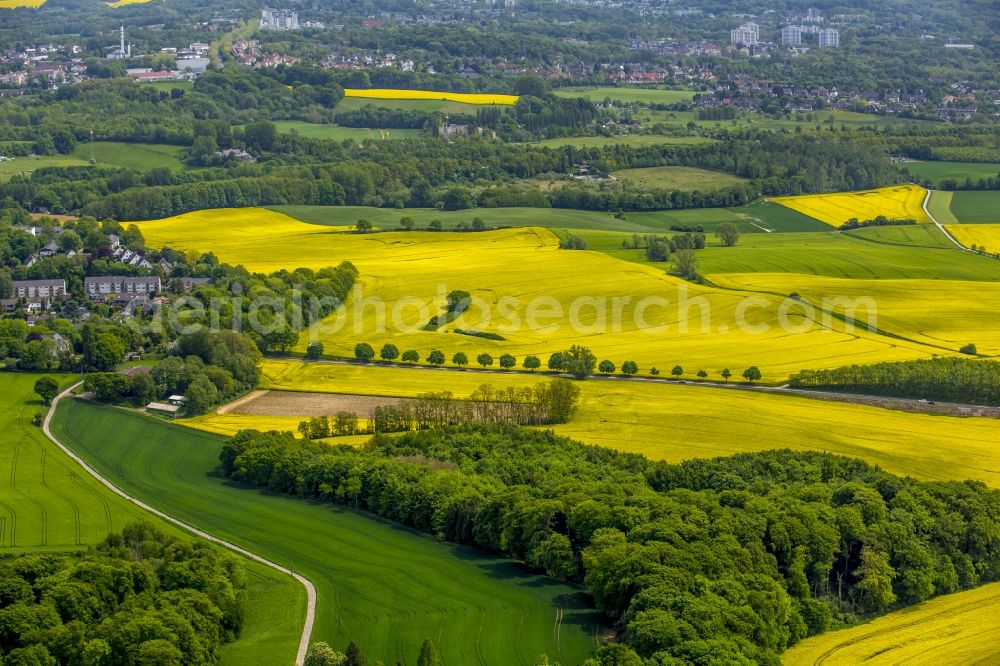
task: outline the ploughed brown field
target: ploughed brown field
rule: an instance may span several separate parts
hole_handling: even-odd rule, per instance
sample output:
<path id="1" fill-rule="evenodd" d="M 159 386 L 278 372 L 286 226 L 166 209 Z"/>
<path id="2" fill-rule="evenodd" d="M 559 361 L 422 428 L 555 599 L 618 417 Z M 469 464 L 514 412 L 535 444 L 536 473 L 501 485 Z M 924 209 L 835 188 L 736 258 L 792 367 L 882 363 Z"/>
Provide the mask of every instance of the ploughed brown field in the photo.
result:
<path id="1" fill-rule="evenodd" d="M 240 401 L 225 413 L 264 416 L 294 416 L 299 417 L 332 416 L 342 411 L 353 412 L 361 418 L 370 418 L 374 409 L 380 406 L 400 404 L 400 399 L 391 397 L 350 395 L 346 394 L 276 391 L 259 391 L 244 402 Z"/>

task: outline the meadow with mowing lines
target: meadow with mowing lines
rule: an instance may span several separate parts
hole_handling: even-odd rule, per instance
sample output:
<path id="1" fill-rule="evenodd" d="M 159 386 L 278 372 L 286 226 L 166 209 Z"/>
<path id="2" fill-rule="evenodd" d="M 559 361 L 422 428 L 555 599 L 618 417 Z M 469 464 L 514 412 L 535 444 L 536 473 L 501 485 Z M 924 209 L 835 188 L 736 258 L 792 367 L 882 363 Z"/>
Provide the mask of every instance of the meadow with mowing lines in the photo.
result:
<path id="1" fill-rule="evenodd" d="M 985 247 L 987 252 L 994 253 L 1000 252 L 1000 224 L 972 224 L 964 225 L 946 225 L 947 230 L 961 243 L 967 247 L 974 245 L 981 247 Z"/>
<path id="2" fill-rule="evenodd" d="M 952 194 L 950 205 L 951 212 L 960 224 L 1000 224 L 1000 191 L 957 191 Z"/>
<path id="3" fill-rule="evenodd" d="M 31 421 L 35 413 L 46 409 L 33 392 L 33 384 L 40 375 L 0 373 L 0 553 L 77 550 L 101 541 L 111 532 L 119 532 L 127 523 L 145 520 L 168 532 L 181 534 L 177 529 L 110 492 L 68 458 Z M 306 600 L 305 592 L 295 581 L 265 566 L 241 559 L 247 573 L 249 600 L 242 638 L 223 646 L 223 665 L 238 666 L 249 662 L 278 665 L 287 664 L 297 647 Z"/>
<path id="4" fill-rule="evenodd" d="M 622 102 L 628 104 L 642 104 L 646 105 L 657 104 L 672 104 L 691 100 L 696 93 L 690 90 L 626 87 L 605 86 L 601 87 L 584 87 L 576 86 L 555 88 L 553 92 L 556 96 L 566 98 L 584 98 L 596 103 L 600 103 L 607 99 Z"/>
<path id="5" fill-rule="evenodd" d="M 35 414 L 46 410 L 33 391 L 34 383 L 40 375 L 0 373 L 0 480 L 0 546 L 3 550 L 66 549 L 78 548 L 102 540 L 111 532 L 118 531 L 129 522 L 141 519 L 146 513 L 105 492 L 100 485 L 64 456 L 31 421 Z"/>
<path id="6" fill-rule="evenodd" d="M 78 159 L 101 166 L 129 168 L 144 172 L 159 167 L 165 167 L 176 171 L 185 167 L 181 160 L 183 148 L 179 146 L 154 144 L 111 142 L 87 142 L 77 144 L 71 155 Z"/>
<path id="7" fill-rule="evenodd" d="M 939 183 L 943 180 L 949 179 L 956 180 L 961 186 L 968 178 L 974 182 L 986 178 L 995 178 L 1000 172 L 1000 163 L 951 162 L 945 161 L 906 161 L 899 165 L 921 180 L 929 180 L 935 183 Z"/>
<path id="8" fill-rule="evenodd" d="M 532 146 L 555 148 L 566 146 L 572 146 L 576 148 L 603 148 L 611 146 L 623 146 L 638 147 L 662 145 L 693 145 L 711 143 L 717 140 L 711 138 L 694 136 L 671 136 L 647 134 L 625 134 L 627 135 L 602 136 L 562 137 L 531 142 Z"/>
<path id="9" fill-rule="evenodd" d="M 647 189 L 670 189 L 686 191 L 700 190 L 704 191 L 720 189 L 724 187 L 743 183 L 744 179 L 722 172 L 691 167 L 673 166 L 628 169 L 612 172 L 611 176 L 637 187 Z"/>
<path id="10" fill-rule="evenodd" d="M 907 663 L 941 666 L 959 666 L 995 663 L 1000 650 L 1000 583 L 991 583 L 978 588 L 941 596 L 908 608 L 896 611 L 866 624 L 805 639 L 781 655 L 784 666 L 818 666 L 822 664 L 869 664 L 873 666 L 890 666 Z"/>
<path id="11" fill-rule="evenodd" d="M 321 268 L 349 259 L 360 270 L 359 292 L 329 319 L 317 324 L 299 338 L 302 351 L 314 336 L 324 343 L 327 355 L 350 357 L 357 342 L 365 341 L 377 348 L 388 342 L 426 352 L 440 347 L 450 359 L 454 352 L 526 355 L 546 356 L 574 344 L 590 345 L 598 356 L 637 361 L 641 367 L 712 363 L 744 368 L 757 364 L 769 381 L 779 381 L 800 369 L 926 357 L 940 349 L 879 336 L 865 331 L 842 331 L 837 321 L 830 320 L 831 329 L 791 313 L 797 335 L 781 328 L 777 317 L 788 290 L 752 295 L 760 301 L 748 308 L 747 294 L 689 283 L 665 274 L 663 268 L 627 263 L 598 252 L 570 252 L 558 249 L 558 236 L 542 228 L 519 228 L 477 233 L 397 232 L 358 235 L 302 223 L 270 212 L 270 219 L 258 209 L 241 209 L 230 219 L 225 211 L 209 211 L 139 224 L 149 246 L 215 252 L 221 261 L 263 272 L 300 267 Z M 468 291 L 479 301 L 460 319 L 435 331 L 422 330 L 431 317 L 440 313 L 446 293 L 456 288 Z M 499 333 L 505 340 L 490 340 L 449 333 L 459 327 Z M 213 219 L 210 227 L 204 223 L 205 215 Z M 368 306 L 373 298 L 382 305 Z"/>
<path id="12" fill-rule="evenodd" d="M 461 93 L 441 91 L 398 89 L 344 89 L 344 97 L 352 98 L 402 100 L 438 100 L 478 106 L 485 105 L 494 105 L 511 106 L 517 103 L 519 96 L 495 93 Z"/>
<path id="13" fill-rule="evenodd" d="M 446 664 L 531 664 L 542 653 L 563 663 L 581 663 L 595 646 L 596 613 L 588 607 L 582 590 L 532 574 L 512 562 L 470 548 L 444 544 L 400 526 L 335 506 L 315 504 L 237 486 L 216 474 L 223 439 L 121 410 L 75 401 L 60 405 L 55 422 L 56 432 L 67 444 L 125 489 L 153 505 L 302 573 L 316 585 L 319 599 L 313 638 L 341 648 L 352 640 L 360 644 L 368 660 L 415 663 L 423 639 L 432 638 Z"/>
<path id="14" fill-rule="evenodd" d="M 975 343 L 980 354 L 1000 355 L 1000 319 L 996 314 L 1000 309 L 1000 283 L 968 280 L 918 279 L 849 279 L 779 273 L 733 273 L 712 275 L 713 282 L 723 288 L 741 291 L 748 294 L 788 294 L 794 291 L 811 304 L 819 304 L 826 298 L 844 298 L 856 305 L 856 318 L 863 323 L 871 315 L 877 315 L 877 328 L 888 335 L 897 336 L 900 347 L 915 343 L 936 348 L 936 353 L 953 353 L 968 343 Z M 842 304 L 832 309 L 841 314 L 846 310 Z"/>
<path id="15" fill-rule="evenodd" d="M 339 141 L 351 140 L 360 143 L 368 139 L 376 140 L 417 138 L 421 135 L 420 131 L 415 129 L 391 129 L 383 130 L 368 128 L 343 127 L 331 124 L 312 123 L 301 121 L 275 121 L 274 123 L 279 133 L 296 133 L 303 137 Z"/>
<path id="16" fill-rule="evenodd" d="M 1000 489 L 1000 462 L 992 451 L 997 424 L 995 420 L 920 414 L 802 397 L 671 383 L 588 380 L 577 384 L 581 391 L 580 407 L 569 423 L 551 426 L 556 432 L 582 441 L 675 462 L 689 459 L 782 448 L 828 452 L 862 458 L 893 472 L 933 480 L 976 479 Z M 263 364 L 261 386 L 270 389 L 407 397 L 448 389 L 458 398 L 466 398 L 484 382 L 499 388 L 534 385 L 551 380 L 546 374 L 487 373 L 266 359 Z M 718 365 L 686 366 L 684 378 L 692 381 L 698 368 L 710 373 L 709 381 L 721 382 Z"/>
<path id="17" fill-rule="evenodd" d="M 921 223 L 929 220 L 921 207 L 927 191 L 922 188 L 912 185 L 902 185 L 863 191 L 773 198 L 775 202 L 833 226 L 840 226 L 852 218 L 864 221 L 873 219 L 880 215 L 893 219 L 914 219 Z"/>

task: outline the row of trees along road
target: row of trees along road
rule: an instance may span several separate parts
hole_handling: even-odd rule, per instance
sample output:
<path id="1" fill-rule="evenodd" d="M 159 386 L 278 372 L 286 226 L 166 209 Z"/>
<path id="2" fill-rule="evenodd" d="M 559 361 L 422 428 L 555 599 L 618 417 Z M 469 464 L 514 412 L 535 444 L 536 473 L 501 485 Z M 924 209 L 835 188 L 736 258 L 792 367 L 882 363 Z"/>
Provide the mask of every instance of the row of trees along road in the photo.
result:
<path id="1" fill-rule="evenodd" d="M 605 375 L 614 374 L 617 369 L 613 361 L 607 359 L 598 363 L 597 358 L 589 348 L 574 344 L 568 351 L 551 353 L 546 365 L 549 370 L 568 373 L 577 379 L 585 379 L 599 372 Z M 385 343 L 378 353 L 379 359 L 386 362 L 394 362 L 398 359 L 407 364 L 414 364 L 420 361 L 420 353 L 415 350 L 400 351 L 393 343 Z M 476 355 L 476 363 L 484 369 L 492 367 L 496 361 L 501 369 L 514 369 L 517 365 L 517 358 L 509 353 L 501 355 L 497 360 L 488 352 Z M 354 360 L 371 363 L 377 357 L 374 348 L 368 343 L 358 343 L 354 349 Z M 313 342 L 307 347 L 306 358 L 313 360 L 321 358 L 325 350 L 321 342 Z M 432 350 L 425 359 L 429 365 L 444 366 L 447 356 L 440 350 Z M 534 355 L 526 355 L 520 366 L 527 370 L 534 371 L 542 367 L 541 359 Z M 742 372 L 742 377 L 751 383 L 762 379 L 762 372 L 755 366 L 751 366 Z M 636 361 L 626 360 L 621 367 L 621 375 L 632 376 L 638 374 L 640 369 Z M 451 358 L 451 363 L 461 369 L 470 364 L 469 356 L 463 352 L 457 352 Z M 679 378 L 685 374 L 682 366 L 676 365 L 670 373 Z M 733 375 L 728 368 L 720 371 L 720 375 L 727 381 Z M 708 372 L 699 369 L 696 376 L 701 379 L 708 378 Z M 653 366 L 649 371 L 649 375 L 658 376 L 661 370 Z"/>

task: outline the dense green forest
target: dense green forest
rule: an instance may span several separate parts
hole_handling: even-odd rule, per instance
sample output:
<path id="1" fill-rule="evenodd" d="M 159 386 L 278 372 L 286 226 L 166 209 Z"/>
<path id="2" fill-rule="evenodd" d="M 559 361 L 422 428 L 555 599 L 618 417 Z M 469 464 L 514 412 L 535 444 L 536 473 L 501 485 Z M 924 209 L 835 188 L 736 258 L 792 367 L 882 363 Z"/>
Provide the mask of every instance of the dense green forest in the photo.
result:
<path id="1" fill-rule="evenodd" d="M 820 390 L 855 392 L 874 395 L 937 400 L 1000 407 L 1000 362 L 958 358 L 936 358 L 931 359 L 852 366 L 823 370 L 807 370 L 792 376 L 789 383 L 793 387 Z M 965 349 L 975 354 L 975 346 L 971 345 Z"/>
<path id="2" fill-rule="evenodd" d="M 948 592 L 1000 578 L 1000 493 L 971 482 L 921 482 L 888 474 L 861 461 L 822 454 L 778 451 L 672 465 L 582 444 L 548 433 L 492 424 L 376 436 L 363 450 L 295 440 L 290 433 L 243 431 L 226 443 L 221 455 L 222 473 L 231 479 L 308 499 L 335 502 L 365 510 L 457 543 L 472 544 L 503 553 L 553 577 L 582 584 L 615 626 L 623 645 L 606 646 L 596 653 L 600 663 L 621 664 L 634 652 L 653 663 L 778 663 L 778 654 L 801 638 Z"/>
<path id="3" fill-rule="evenodd" d="M 144 523 L 126 525 L 122 534 L 114 534 L 86 553 L 67 554 L 51 553 L 4 555 L 0 560 L 0 649 L 4 663 L 21 665 L 90 664 L 179 664 L 203 665 L 219 663 L 221 644 L 240 636 L 246 602 L 246 575 L 236 559 L 203 544 L 188 542 L 167 535 Z"/>

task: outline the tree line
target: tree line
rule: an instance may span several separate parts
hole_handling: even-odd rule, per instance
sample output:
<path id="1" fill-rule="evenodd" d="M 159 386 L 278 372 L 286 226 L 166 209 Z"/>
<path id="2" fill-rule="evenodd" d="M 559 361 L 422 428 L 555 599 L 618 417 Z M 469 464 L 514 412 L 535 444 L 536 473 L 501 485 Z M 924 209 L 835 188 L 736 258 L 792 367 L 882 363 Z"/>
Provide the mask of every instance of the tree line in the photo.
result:
<path id="1" fill-rule="evenodd" d="M 236 559 L 204 544 L 177 539 L 145 523 L 132 523 L 87 552 L 73 554 L 45 553 L 10 555 L 0 561 L 0 587 L 3 591 L 0 618 L 0 655 L 5 663 L 29 665 L 82 664 L 219 664 L 222 646 L 240 635 L 244 619 L 247 595 L 245 574 Z"/>
<path id="2" fill-rule="evenodd" d="M 474 424 L 375 437 L 363 449 L 314 443 L 279 433 L 241 432 L 225 444 L 219 460 L 225 477 L 304 498 L 330 501 L 368 511 L 456 543 L 471 544 L 502 553 L 552 577 L 582 583 L 601 612 L 614 622 L 622 645 L 602 648 L 596 656 L 600 663 L 637 663 L 637 656 L 660 663 L 712 661 L 718 663 L 777 663 L 777 654 L 803 638 L 946 593 L 1000 578 L 1000 493 L 977 483 L 925 482 L 894 476 L 861 461 L 826 454 L 778 451 L 672 464 L 577 443 L 553 434 L 501 424 Z M 603 656 L 624 648 L 634 661 L 603 661 Z"/>
<path id="3" fill-rule="evenodd" d="M 941 358 L 847 366 L 823 370 L 805 370 L 790 377 L 789 384 L 796 388 L 863 393 L 872 395 L 935 400 L 1000 407 L 1000 362 L 954 357 Z M 973 344 L 969 351 L 976 352 Z"/>
<path id="4" fill-rule="evenodd" d="M 233 163 L 195 174 L 160 170 L 143 175 L 131 170 L 87 167 L 40 169 L 29 176 L 15 176 L 0 186 L 0 197 L 9 197 L 28 209 L 44 207 L 53 212 L 83 212 L 98 218 L 147 219 L 212 207 L 295 204 L 395 206 L 465 208 L 473 206 L 521 205 L 598 210 L 649 210 L 743 205 L 759 197 L 871 188 L 899 181 L 900 174 L 885 156 L 868 148 L 823 137 L 783 135 L 749 131 L 727 141 L 701 145 L 630 146 L 616 145 L 599 148 L 546 148 L 474 138 L 448 143 L 430 139 L 413 142 L 339 142 L 286 134 L 253 139 L 262 151 L 259 164 Z M 571 184 L 551 192 L 516 192 L 507 187 L 487 187 L 503 177 L 526 179 L 549 173 L 574 175 L 584 162 L 594 175 L 604 176 L 618 169 L 658 166 L 690 166 L 719 170 L 746 178 L 746 182 L 705 192 L 665 189 L 648 190 L 624 184 Z M 213 138 L 207 134 L 197 137 L 221 146 L 217 127 Z"/>
<path id="5" fill-rule="evenodd" d="M 387 433 L 437 428 L 471 422 L 508 424 L 530 426 L 567 423 L 578 407 L 579 389 L 567 380 L 557 379 L 546 384 L 533 387 L 518 387 L 498 388 L 484 383 L 466 399 L 458 399 L 449 391 L 424 393 L 413 398 L 375 407 L 372 412 L 370 428 L 362 428 L 357 414 L 349 411 L 338 412 L 332 419 L 327 416 L 315 417 L 299 424 L 298 431 L 309 439 L 318 439 L 334 436 Z"/>

